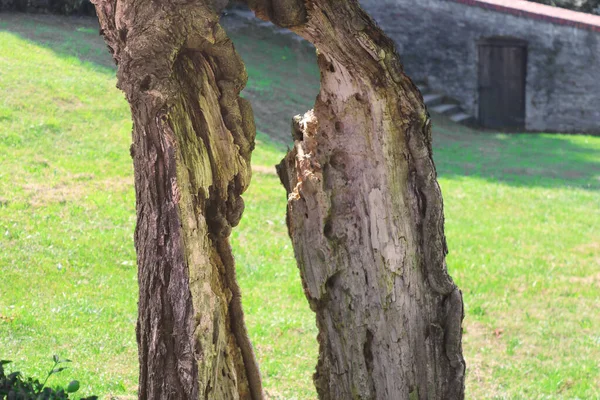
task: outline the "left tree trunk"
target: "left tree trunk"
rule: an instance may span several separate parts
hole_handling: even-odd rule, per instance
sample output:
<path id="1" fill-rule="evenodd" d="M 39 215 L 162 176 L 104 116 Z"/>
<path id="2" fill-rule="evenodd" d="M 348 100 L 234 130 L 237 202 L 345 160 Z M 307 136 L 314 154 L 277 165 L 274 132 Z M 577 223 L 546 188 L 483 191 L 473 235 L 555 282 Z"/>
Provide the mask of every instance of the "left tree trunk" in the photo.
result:
<path id="1" fill-rule="evenodd" d="M 134 125 L 131 151 L 134 163 L 137 207 L 137 225 L 135 235 L 139 273 L 139 314 L 137 328 L 140 369 L 139 399 L 261 399 L 262 395 L 260 376 L 244 323 L 240 298 L 228 236 L 240 219 L 244 206 L 241 194 L 248 186 L 251 174 L 250 155 L 254 145 L 255 130 L 251 108 L 239 95 L 247 80 L 245 69 L 231 42 L 218 23 L 219 8 L 209 0 L 191 2 L 136 0 L 95 0 L 103 35 L 118 66 L 118 85 L 125 93 L 130 104 Z"/>

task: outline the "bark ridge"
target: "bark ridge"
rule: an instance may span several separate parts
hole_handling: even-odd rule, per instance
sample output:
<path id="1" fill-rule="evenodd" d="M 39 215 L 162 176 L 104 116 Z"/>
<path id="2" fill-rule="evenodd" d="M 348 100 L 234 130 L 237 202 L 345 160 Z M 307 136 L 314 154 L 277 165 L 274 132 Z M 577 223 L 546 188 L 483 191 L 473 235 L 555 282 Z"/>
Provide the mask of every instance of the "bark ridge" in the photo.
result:
<path id="1" fill-rule="evenodd" d="M 131 152 L 134 164 L 137 208 L 136 247 L 138 257 L 139 313 L 137 328 L 140 368 L 139 399 L 263 399 L 259 371 L 243 320 L 240 291 L 235 276 L 234 262 L 228 239 L 232 228 L 238 224 L 245 206 L 240 195 L 247 189 L 251 176 L 250 155 L 254 145 L 255 131 L 251 106 L 238 95 L 246 84 L 247 76 L 244 65 L 218 21 L 220 3 L 206 0 L 189 3 L 175 1 L 158 3 L 145 0 L 96 0 L 95 4 L 103 35 L 118 66 L 118 85 L 125 93 L 130 104 L 134 126 Z"/>
<path id="2" fill-rule="evenodd" d="M 290 0 L 290 13 L 281 13 L 276 0 L 248 0 L 258 16 L 289 28 L 316 46 L 321 77 L 321 89 L 313 110 L 293 119 L 292 130 L 295 146 L 278 167 L 280 178 L 288 193 L 288 226 L 307 298 L 316 315 L 319 332 L 320 355 L 314 379 L 320 399 L 459 399 L 464 397 L 464 362 L 461 345 L 463 310 L 462 295 L 448 274 L 445 259 L 447 248 L 443 228 L 443 203 L 432 156 L 431 122 L 419 91 L 405 74 L 393 44 L 355 1 Z"/>

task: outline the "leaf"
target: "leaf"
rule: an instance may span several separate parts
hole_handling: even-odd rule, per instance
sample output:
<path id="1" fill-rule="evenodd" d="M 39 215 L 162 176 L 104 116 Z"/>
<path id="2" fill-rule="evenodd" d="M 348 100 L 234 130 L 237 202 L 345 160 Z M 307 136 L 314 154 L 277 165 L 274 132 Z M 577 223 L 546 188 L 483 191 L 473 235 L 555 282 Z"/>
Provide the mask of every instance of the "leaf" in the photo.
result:
<path id="1" fill-rule="evenodd" d="M 58 367 L 60 368 L 56 368 L 51 371 L 50 374 L 55 374 L 60 372 L 66 369 L 68 369 L 68 367 Z"/>
<path id="2" fill-rule="evenodd" d="M 66 388 L 67 393 L 74 393 L 78 391 L 80 387 L 80 385 L 79 381 L 75 380 L 73 380 L 68 384 L 67 389 Z"/>
<path id="3" fill-rule="evenodd" d="M 0 360 L 0 378 L 4 378 L 5 377 L 4 366 L 5 365 L 6 365 L 12 362 L 8 360 Z"/>
<path id="4" fill-rule="evenodd" d="M 55 354 L 54 356 L 53 354 L 53 360 L 55 363 L 59 363 L 60 361 L 59 356 Z"/>
<path id="5" fill-rule="evenodd" d="M 7 377 L 8 380 L 11 381 L 15 380 L 20 374 L 20 372 L 14 372 L 10 374 Z"/>

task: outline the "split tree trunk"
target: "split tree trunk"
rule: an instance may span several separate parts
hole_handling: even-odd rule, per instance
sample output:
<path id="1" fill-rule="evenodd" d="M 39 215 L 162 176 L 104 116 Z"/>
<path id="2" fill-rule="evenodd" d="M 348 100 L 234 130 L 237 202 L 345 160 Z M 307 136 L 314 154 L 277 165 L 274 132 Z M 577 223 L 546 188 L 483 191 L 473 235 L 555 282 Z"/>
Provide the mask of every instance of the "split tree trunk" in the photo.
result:
<path id="1" fill-rule="evenodd" d="M 461 346 L 463 310 L 462 295 L 447 273 L 445 258 L 447 251 L 443 228 L 443 205 L 432 156 L 431 122 L 420 93 L 403 71 L 393 44 L 360 8 L 356 0 L 250 0 L 249 4 L 260 17 L 289 28 L 316 45 L 321 73 L 321 90 L 313 110 L 293 120 L 294 147 L 277 169 L 289 195 L 288 225 L 307 298 L 317 316 L 320 350 L 315 382 L 320 399 L 460 399 L 464 397 L 464 363 Z"/>
<path id="2" fill-rule="evenodd" d="M 462 399 L 465 369 L 461 349 L 462 296 L 446 272 L 442 203 L 431 154 L 431 125 L 420 94 L 403 72 L 392 44 L 358 6 L 356 0 L 248 0 L 258 15 L 296 32 L 317 45 L 323 85 L 314 110 L 294 122 L 295 147 L 278 168 L 289 194 L 288 223 L 308 300 L 316 312 L 321 346 L 315 382 L 321 399 Z M 134 124 L 132 154 L 134 158 L 138 220 L 136 232 L 140 289 L 138 335 L 140 358 L 140 399 L 261 399 L 260 377 L 245 330 L 228 235 L 239 220 L 244 205 L 239 195 L 247 188 L 250 175 L 249 159 L 255 136 L 250 106 L 238 97 L 246 79 L 243 65 L 218 23 L 218 9 L 208 0 L 187 3 L 140 0 L 95 0 L 104 36 L 119 66 L 119 84 L 130 102 Z"/>
<path id="3" fill-rule="evenodd" d="M 199 0 L 192 2 L 136 0 L 96 0 L 95 4 L 104 37 L 118 65 L 118 85 L 125 93 L 130 104 L 134 123 L 132 153 L 134 164 L 137 207 L 137 225 L 135 235 L 139 273 L 139 315 L 137 329 L 140 369 L 139 399 L 210 399 L 262 399 L 262 392 L 259 372 L 246 331 L 228 236 L 240 219 L 244 207 L 240 195 L 248 186 L 251 174 L 250 153 L 254 145 L 255 129 L 250 105 L 238 96 L 248 79 L 243 64 L 218 22 L 217 1 Z"/>

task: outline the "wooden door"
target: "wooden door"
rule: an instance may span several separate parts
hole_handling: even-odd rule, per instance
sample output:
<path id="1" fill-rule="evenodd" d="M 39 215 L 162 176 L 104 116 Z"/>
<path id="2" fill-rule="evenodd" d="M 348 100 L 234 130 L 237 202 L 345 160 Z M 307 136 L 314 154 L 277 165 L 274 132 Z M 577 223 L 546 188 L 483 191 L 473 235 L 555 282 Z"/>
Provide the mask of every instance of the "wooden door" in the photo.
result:
<path id="1" fill-rule="evenodd" d="M 525 125 L 525 95 L 526 81 L 527 47 L 525 42 L 517 39 L 497 38 L 483 40 L 478 43 L 479 63 L 479 122 L 484 127 L 498 129 L 523 129 Z"/>

